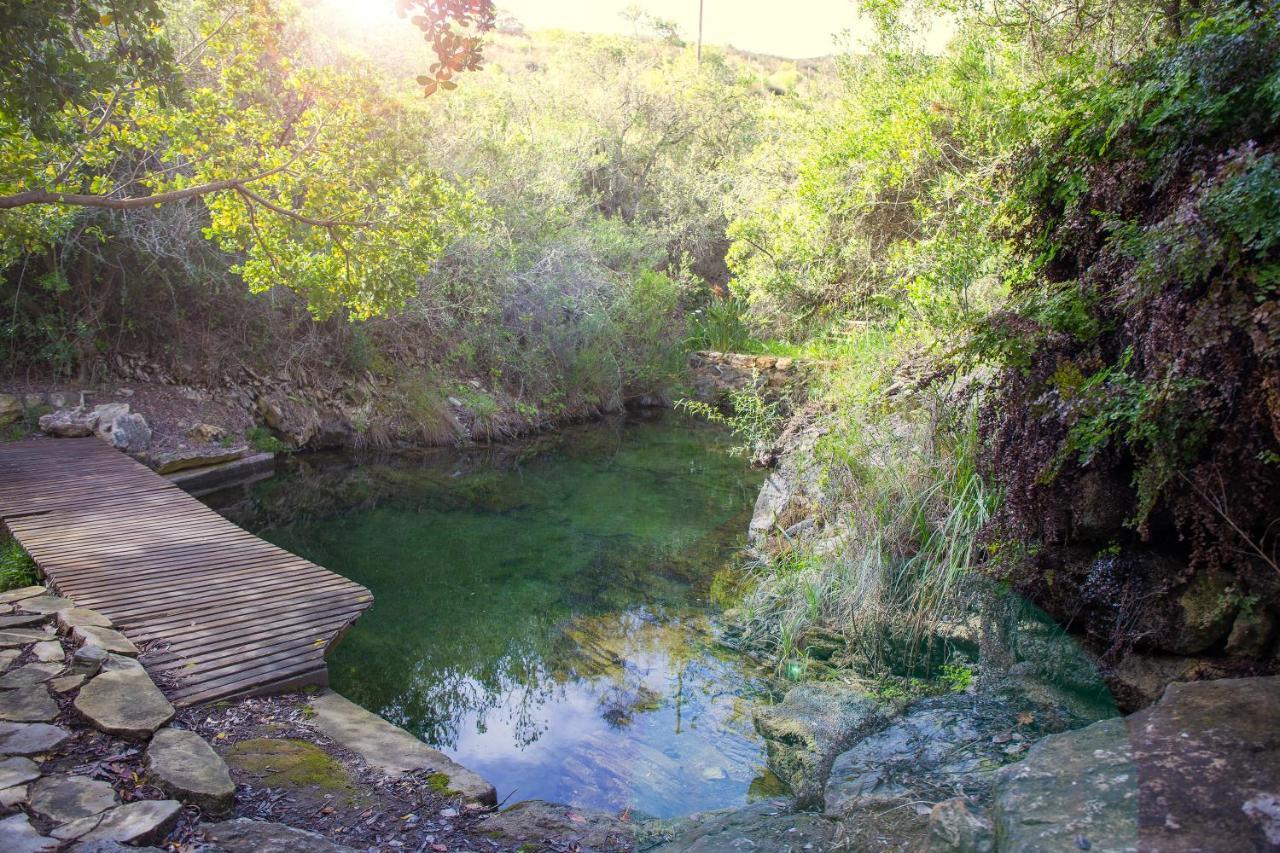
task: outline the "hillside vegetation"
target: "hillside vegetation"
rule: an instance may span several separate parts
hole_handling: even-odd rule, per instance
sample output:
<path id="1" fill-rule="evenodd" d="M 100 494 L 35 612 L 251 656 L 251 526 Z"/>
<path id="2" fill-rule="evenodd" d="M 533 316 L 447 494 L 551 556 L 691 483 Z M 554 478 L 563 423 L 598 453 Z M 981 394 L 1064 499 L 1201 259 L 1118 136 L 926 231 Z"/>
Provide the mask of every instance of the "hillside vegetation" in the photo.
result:
<path id="1" fill-rule="evenodd" d="M 890 648 L 915 649 L 967 617 L 976 576 L 1019 590 L 1089 641 L 1109 673 L 1137 653 L 1211 658 L 1220 673 L 1274 670 L 1280 592 L 1276 542 L 1280 486 L 1280 166 L 1280 27 L 1274 2 L 1172 4 L 1086 0 L 1013 3 L 865 2 L 875 36 L 833 59 L 798 63 L 707 47 L 700 59 L 664 22 L 637 16 L 634 37 L 527 32 L 505 17 L 483 43 L 484 70 L 434 70 L 414 26 L 351 36 L 317 4 L 130 0 L 138 33 L 106 14 L 67 25 L 86 62 L 55 69 L 25 91 L 0 91 L 0 357 L 7 375 L 103 383 L 142 361 L 173 383 L 225 389 L 246 375 L 275 377 L 291 400 L 336 406 L 360 444 L 451 441 L 450 398 L 468 406 L 490 437 L 684 393 L 687 352 L 708 349 L 807 357 L 831 364 L 803 405 L 741 392 L 723 418 L 760 449 L 772 447 L 805 486 L 726 594 L 746 641 L 784 665 L 834 636 L 876 668 L 894 669 Z M 35 11 L 0 61 L 30 64 L 23 45 L 64 44 Z M 922 21 L 943 15 L 956 31 L 943 54 L 923 51 Z M 68 192 L 115 201 L 165 195 L 166 204 L 59 203 Z"/>

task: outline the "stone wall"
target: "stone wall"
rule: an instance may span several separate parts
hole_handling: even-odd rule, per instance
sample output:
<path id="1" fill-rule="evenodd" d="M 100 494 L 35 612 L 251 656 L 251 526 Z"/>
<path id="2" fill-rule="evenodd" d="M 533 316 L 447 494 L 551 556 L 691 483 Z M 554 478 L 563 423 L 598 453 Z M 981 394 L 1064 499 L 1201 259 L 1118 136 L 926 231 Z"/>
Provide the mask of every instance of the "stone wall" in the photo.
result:
<path id="1" fill-rule="evenodd" d="M 828 369 L 829 362 L 778 356 L 741 354 L 712 351 L 699 351 L 690 354 L 689 363 L 694 398 L 709 403 L 721 404 L 727 402 L 729 392 L 753 387 L 759 390 L 784 395 L 803 389 L 815 371 Z"/>

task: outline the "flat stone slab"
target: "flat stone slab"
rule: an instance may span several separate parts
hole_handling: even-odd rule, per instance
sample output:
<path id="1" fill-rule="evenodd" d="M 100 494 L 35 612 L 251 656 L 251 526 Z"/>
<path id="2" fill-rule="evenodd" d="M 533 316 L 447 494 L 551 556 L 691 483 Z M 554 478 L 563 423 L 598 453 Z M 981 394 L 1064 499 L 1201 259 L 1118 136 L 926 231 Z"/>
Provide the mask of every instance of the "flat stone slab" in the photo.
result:
<path id="1" fill-rule="evenodd" d="M 134 845 L 125 846 L 116 841 L 104 840 L 79 842 L 71 846 L 70 853 L 167 853 L 165 851 L 153 846 L 142 847 Z"/>
<path id="2" fill-rule="evenodd" d="M 327 737 L 361 756 L 367 763 L 394 776 L 418 770 L 442 774 L 448 778 L 447 788 L 469 801 L 487 805 L 497 804 L 495 788 L 481 777 L 419 740 L 411 734 L 331 691 L 325 691 L 312 699 L 310 706 L 315 713 L 314 722 Z"/>
<path id="3" fill-rule="evenodd" d="M 49 683 L 49 687 L 57 693 L 64 693 L 79 688 L 86 680 L 86 675 L 77 673 L 67 675 L 52 679 Z"/>
<path id="4" fill-rule="evenodd" d="M 40 642 L 35 644 L 32 650 L 33 655 L 38 661 L 47 662 L 62 662 L 65 658 L 65 653 L 61 643 L 55 639 Z"/>
<path id="5" fill-rule="evenodd" d="M 60 727 L 43 723 L 20 723 L 0 722 L 0 754 L 13 755 L 33 755 L 49 751 L 57 747 L 69 737 L 69 733 Z"/>
<path id="6" fill-rule="evenodd" d="M 61 664 L 47 663 L 30 663 L 6 673 L 0 677 L 0 689 L 9 689 L 23 687 L 42 683 L 49 680 L 61 672 L 63 668 Z"/>
<path id="7" fill-rule="evenodd" d="M 71 633 L 72 639 L 85 645 L 95 646 L 105 649 L 110 653 L 131 656 L 136 656 L 139 652 L 136 646 L 122 634 L 114 629 L 89 625 L 75 626 Z"/>
<path id="8" fill-rule="evenodd" d="M 206 814 L 215 815 L 224 813 L 230 809 L 234 802 L 235 787 L 226 764 L 207 742 L 196 733 L 179 729 L 165 728 L 155 734 L 146 752 L 147 768 L 161 789 L 173 797 L 199 806 Z"/>
<path id="9" fill-rule="evenodd" d="M 248 449 L 246 445 L 229 448 L 209 447 L 170 451 L 154 451 L 148 454 L 147 462 L 158 474 L 165 475 L 193 468 L 198 468 L 232 462 L 245 456 Z"/>
<path id="10" fill-rule="evenodd" d="M 181 811 L 181 804 L 173 800 L 142 800 L 115 807 L 96 815 L 79 819 L 63 825 L 53 830 L 53 837 L 62 841 L 78 840 L 82 842 L 113 841 L 122 843 L 145 842 L 162 839 L 177 821 Z"/>
<path id="11" fill-rule="evenodd" d="M 0 616 L 0 630 L 9 630 L 15 628 L 28 628 L 44 624 L 49 618 L 48 614 L 42 614 L 37 613 L 29 614 Z"/>
<path id="12" fill-rule="evenodd" d="M 46 614 L 51 613 L 74 606 L 74 602 L 69 599 L 51 595 L 39 595 L 21 600 L 18 605 L 21 610 L 32 613 L 39 613 Z"/>
<path id="13" fill-rule="evenodd" d="M 354 849 L 337 844 L 318 834 L 290 827 L 277 823 L 241 818 L 202 826 L 207 841 L 217 847 L 232 853 L 355 853 Z"/>
<path id="14" fill-rule="evenodd" d="M 101 673 L 82 687 L 74 702 L 76 710 L 100 730 L 126 737 L 140 738 L 149 736 L 174 717 L 174 709 L 141 666 Z"/>
<path id="15" fill-rule="evenodd" d="M 37 684 L 26 687 L 0 691 L 0 720 L 19 722 L 47 722 L 58 716 L 59 709 L 45 685 Z"/>
<path id="16" fill-rule="evenodd" d="M 0 671 L 3 671 L 9 667 L 11 663 L 20 656 L 22 650 L 16 649 L 5 649 L 0 651 Z"/>
<path id="17" fill-rule="evenodd" d="M 19 602 L 46 594 L 48 591 L 45 586 L 30 586 L 8 591 L 0 595 L 0 604 L 5 604 Z"/>
<path id="18" fill-rule="evenodd" d="M 27 758 L 14 756 L 0 760 L 0 788 L 7 788 L 25 783 L 40 777 L 39 765 Z"/>
<path id="19" fill-rule="evenodd" d="M 197 494 L 234 485 L 240 485 L 269 477 L 274 471 L 274 453 L 259 453 L 239 459 L 165 475 L 168 480 L 189 493 Z"/>
<path id="20" fill-rule="evenodd" d="M 97 674 L 102 668 L 108 657 L 108 653 L 104 648 L 93 646 L 83 646 L 73 651 L 69 672 L 73 674 L 81 674 L 87 677 L 91 677 Z"/>
<path id="21" fill-rule="evenodd" d="M 35 813 L 56 823 L 61 824 L 98 814 L 116 805 L 115 791 L 109 783 L 85 776 L 69 775 L 55 775 L 42 778 L 30 786 L 29 805 Z"/>
<path id="22" fill-rule="evenodd" d="M 0 849 L 8 853 L 41 853 L 55 850 L 59 845 L 57 841 L 40 835 L 35 831 L 26 815 L 19 813 L 0 821 Z"/>
<path id="23" fill-rule="evenodd" d="M 13 628 L 15 629 L 0 630 L 0 647 L 11 647 L 25 646 L 34 643 L 49 640 L 53 635 L 40 631 L 22 628 Z"/>
<path id="24" fill-rule="evenodd" d="M 27 802 L 28 792 L 28 784 L 21 784 L 0 790 L 0 806 L 7 808 L 13 808 Z"/>
<path id="25" fill-rule="evenodd" d="M 60 631 L 66 633 L 77 627 L 84 626 L 107 628 L 113 628 L 111 621 L 104 615 L 91 609 L 78 607 L 72 607 L 64 610 L 57 611 L 57 623 Z"/>

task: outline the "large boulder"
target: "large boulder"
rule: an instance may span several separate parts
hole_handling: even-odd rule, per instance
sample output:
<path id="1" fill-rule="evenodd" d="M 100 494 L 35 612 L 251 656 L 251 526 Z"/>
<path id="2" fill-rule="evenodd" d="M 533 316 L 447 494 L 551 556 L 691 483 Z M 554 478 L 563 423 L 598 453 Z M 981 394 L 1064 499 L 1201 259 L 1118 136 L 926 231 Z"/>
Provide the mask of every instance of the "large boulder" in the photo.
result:
<path id="1" fill-rule="evenodd" d="M 256 400 L 255 407 L 258 415 L 268 428 L 296 447 L 305 447 L 320 430 L 320 419 L 315 409 L 293 400 L 282 394 L 260 395 Z"/>
<path id="2" fill-rule="evenodd" d="M 824 808 L 829 817 L 858 819 L 893 808 L 908 808 L 910 804 L 936 800 L 939 792 L 962 790 L 970 797 L 985 800 L 997 768 L 1019 758 L 1032 743 L 1047 733 L 1064 729 L 1069 721 L 1056 709 L 1036 704 L 1015 690 L 994 694 L 954 693 L 917 702 L 883 728 L 863 738 L 835 758 L 824 791 Z"/>
<path id="3" fill-rule="evenodd" d="M 59 438 L 74 438 L 93 436 L 97 424 L 98 414 L 77 409 L 63 409 L 43 415 L 38 420 L 41 431 L 51 436 Z"/>
<path id="4" fill-rule="evenodd" d="M 1266 850 L 1280 846 L 1280 742 L 1275 735 L 1275 722 L 1280 719 L 1280 677 L 1214 680 L 1170 685 L 1158 703 L 1127 718 L 1107 720 L 1077 731 L 1049 737 L 1034 746 L 1024 761 L 1000 770 L 995 787 L 993 816 L 999 850 L 1098 851 L 1223 849 L 1227 839 L 1232 850 Z"/>
<path id="5" fill-rule="evenodd" d="M 152 432 L 145 420 L 140 414 L 130 412 L 130 406 L 126 403 L 106 403 L 95 407 L 92 414 L 94 422 L 94 434 L 107 443 L 116 448 L 129 453 L 139 453 L 146 450 L 150 443 Z"/>
<path id="6" fill-rule="evenodd" d="M 1001 770 L 997 777 L 994 798 L 993 818 L 1000 850 L 1019 851 L 1137 851 L 1138 778 L 1125 722 L 1122 718 L 1112 718 L 1079 730 L 1047 737 L 1032 748 L 1025 760 Z"/>
<path id="7" fill-rule="evenodd" d="M 1232 849 L 1280 849 L 1280 738 L 1276 737 L 1280 716 L 1280 676 L 1171 684 L 1158 703 L 1128 718 L 1128 730 L 1141 787 L 1139 800 L 1140 842 L 1145 850 L 1211 849 L 1230 838 Z"/>
<path id="8" fill-rule="evenodd" d="M 757 707 L 754 716 L 755 728 L 765 741 L 769 768 L 790 786 L 799 804 L 805 808 L 820 801 L 827 774 L 836 755 L 853 741 L 866 735 L 884 723 L 885 710 L 878 701 L 857 687 L 835 682 L 821 682 L 801 685 L 791 689 L 779 705 Z"/>

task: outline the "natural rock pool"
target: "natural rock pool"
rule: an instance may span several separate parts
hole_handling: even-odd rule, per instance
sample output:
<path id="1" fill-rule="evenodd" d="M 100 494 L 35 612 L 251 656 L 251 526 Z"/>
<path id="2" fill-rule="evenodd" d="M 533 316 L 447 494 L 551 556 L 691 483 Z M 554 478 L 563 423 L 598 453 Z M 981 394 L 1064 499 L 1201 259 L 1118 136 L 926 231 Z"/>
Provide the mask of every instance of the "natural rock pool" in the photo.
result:
<path id="1" fill-rule="evenodd" d="M 761 744 L 751 728 L 750 700 L 766 692 L 765 674 L 714 643 L 716 611 L 707 599 L 712 578 L 742 543 L 761 477 L 728 451 L 727 436 L 706 424 L 669 414 L 581 425 L 519 445 L 369 456 L 305 455 L 283 461 L 274 479 L 208 498 L 222 513 L 270 541 L 370 587 L 376 601 L 330 656 L 331 683 L 339 692 L 408 729 L 489 779 L 508 802 L 537 798 L 661 818 L 744 803 L 754 791 L 769 792 Z"/>

